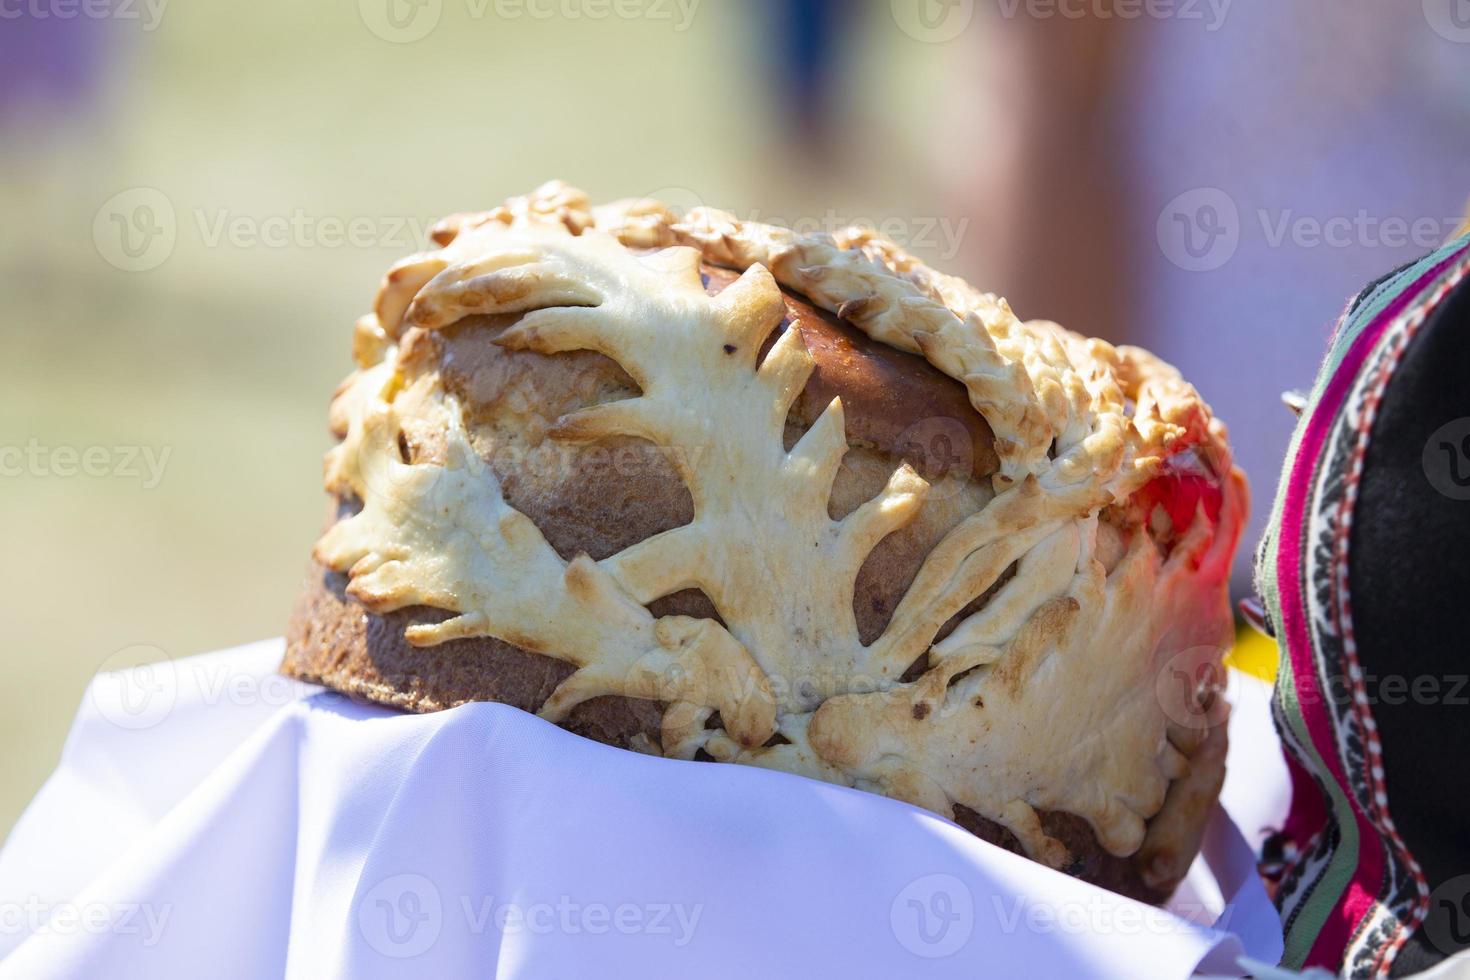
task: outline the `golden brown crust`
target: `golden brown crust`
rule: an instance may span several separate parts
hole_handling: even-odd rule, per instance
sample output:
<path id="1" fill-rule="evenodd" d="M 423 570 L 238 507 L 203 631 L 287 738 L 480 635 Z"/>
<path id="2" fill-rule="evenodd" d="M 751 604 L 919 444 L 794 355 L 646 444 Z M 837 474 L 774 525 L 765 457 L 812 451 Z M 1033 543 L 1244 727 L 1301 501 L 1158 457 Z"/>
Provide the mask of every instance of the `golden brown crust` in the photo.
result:
<path id="1" fill-rule="evenodd" d="M 874 341 L 842 319 L 815 306 L 789 289 L 781 290 L 788 315 L 762 346 L 762 358 L 787 328 L 798 328 L 816 365 L 790 412 L 802 429 L 814 423 L 835 396 L 843 400 L 848 444 L 873 447 L 909 463 L 927 480 L 944 476 L 952 459 L 963 459 L 974 478 L 989 476 L 997 469 L 993 432 L 970 403 L 965 387 L 919 357 Z M 714 296 L 737 279 L 739 273 L 704 262 L 701 268 L 707 291 Z M 944 459 L 944 442 L 962 432 L 968 435 L 968 444 L 947 446 L 954 456 Z"/>
<path id="2" fill-rule="evenodd" d="M 287 671 L 417 711 L 489 696 L 614 743 L 666 755 L 770 766 L 883 793 L 967 821 L 1034 858 L 1132 893 L 1167 892 L 1193 852 L 1215 791 L 1218 742 L 1175 729 L 1179 694 L 1152 683 L 1166 666 L 1188 673 L 1218 658 L 1231 626 L 1224 585 L 1245 502 L 1220 425 L 1179 374 L 1143 352 L 1087 340 L 1049 323 L 1019 321 L 1002 300 L 935 272 L 865 231 L 807 237 L 707 211 L 681 219 L 649 201 L 594 208 L 565 185 L 551 185 L 492 212 L 456 217 L 434 231 L 439 246 L 395 266 L 353 339 L 360 370 L 334 399 L 327 491 L 352 506 L 327 529 L 290 641 Z"/>

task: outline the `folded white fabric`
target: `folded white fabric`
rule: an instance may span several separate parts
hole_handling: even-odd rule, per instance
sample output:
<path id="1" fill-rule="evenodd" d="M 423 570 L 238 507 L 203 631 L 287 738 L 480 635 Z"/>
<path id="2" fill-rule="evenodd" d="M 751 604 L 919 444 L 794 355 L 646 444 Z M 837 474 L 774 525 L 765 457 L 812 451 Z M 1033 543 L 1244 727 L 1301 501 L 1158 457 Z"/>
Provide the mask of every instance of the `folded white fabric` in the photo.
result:
<path id="1" fill-rule="evenodd" d="M 1203 854 L 1168 912 L 1132 902 L 992 847 L 932 814 L 877 796 L 754 768 L 653 759 L 584 740 L 510 707 L 479 703 L 432 715 L 398 715 L 274 675 L 281 643 L 274 641 L 96 678 L 88 692 L 58 768 L 0 851 L 0 977 L 625 977 L 1186 977 L 1195 971 L 1236 976 L 1239 955 L 1274 963 L 1281 953 L 1278 919 L 1253 871 L 1252 848 L 1223 810 L 1216 813 Z M 1285 788 L 1259 687 L 1249 686 L 1232 723 L 1232 775 L 1225 797 L 1252 836 L 1282 808 Z"/>

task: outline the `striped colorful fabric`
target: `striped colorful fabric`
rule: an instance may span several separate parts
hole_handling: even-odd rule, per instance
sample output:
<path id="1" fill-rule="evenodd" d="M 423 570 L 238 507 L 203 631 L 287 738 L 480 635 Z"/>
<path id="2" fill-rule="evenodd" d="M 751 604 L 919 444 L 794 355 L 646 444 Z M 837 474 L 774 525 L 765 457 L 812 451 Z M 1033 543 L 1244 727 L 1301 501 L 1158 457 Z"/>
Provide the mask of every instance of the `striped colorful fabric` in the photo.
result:
<path id="1" fill-rule="evenodd" d="M 1344 312 L 1290 447 L 1269 526 L 1257 556 L 1257 586 L 1281 650 L 1281 664 L 1272 711 L 1292 768 L 1293 810 L 1271 854 L 1285 934 L 1285 967 L 1323 967 L 1353 978 L 1397 975 L 1393 961 L 1428 912 L 1431 884 L 1393 821 L 1380 738 L 1355 636 L 1350 548 L 1364 466 L 1382 398 L 1420 328 L 1470 270 L 1470 239 L 1462 239 L 1368 287 Z"/>

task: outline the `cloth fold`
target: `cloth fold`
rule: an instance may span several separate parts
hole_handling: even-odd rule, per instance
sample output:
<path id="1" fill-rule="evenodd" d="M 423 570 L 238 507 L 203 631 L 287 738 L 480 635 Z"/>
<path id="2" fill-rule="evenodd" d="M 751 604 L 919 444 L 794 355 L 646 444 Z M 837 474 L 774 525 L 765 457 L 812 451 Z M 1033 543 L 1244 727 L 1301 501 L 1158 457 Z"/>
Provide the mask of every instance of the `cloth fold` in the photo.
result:
<path id="1" fill-rule="evenodd" d="M 763 769 L 654 759 L 596 744 L 506 706 L 477 703 L 430 715 L 402 715 L 278 677 L 280 642 L 266 643 L 97 677 L 88 691 L 56 772 L 17 825 L 0 856 L 0 977 L 106 977 L 676 976 L 974 976 L 1185 977 L 1194 972 L 1239 976 L 1238 956 L 1274 963 L 1281 953 L 1280 924 L 1254 871 L 1253 846 L 1285 801 L 1262 686 L 1246 678 L 1237 694 L 1225 804 L 1239 797 L 1246 834 L 1218 809 L 1199 859 L 1167 912 L 1135 903 L 993 847 L 932 814 L 881 797 Z"/>

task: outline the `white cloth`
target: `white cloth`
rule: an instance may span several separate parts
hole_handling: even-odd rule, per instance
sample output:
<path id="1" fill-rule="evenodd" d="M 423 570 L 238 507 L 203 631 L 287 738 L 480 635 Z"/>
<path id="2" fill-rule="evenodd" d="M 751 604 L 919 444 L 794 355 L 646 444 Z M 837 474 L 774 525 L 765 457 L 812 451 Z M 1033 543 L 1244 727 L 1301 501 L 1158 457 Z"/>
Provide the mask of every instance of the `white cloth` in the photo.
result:
<path id="1" fill-rule="evenodd" d="M 878 796 L 749 767 L 668 761 L 605 747 L 503 705 L 474 704 L 431 715 L 400 714 L 279 678 L 280 640 L 94 679 L 56 771 L 13 831 L 0 857 L 0 977 L 529 977 L 1128 977 L 1186 977 L 1193 971 L 1236 975 L 1239 954 L 1274 963 L 1282 951 L 1277 918 L 1251 868 L 1251 848 L 1222 811 L 1217 812 L 1202 856 L 1175 906 L 1194 921 L 1123 899 L 990 846 L 934 815 Z M 1242 751 L 1275 751 L 1268 730 Z"/>

